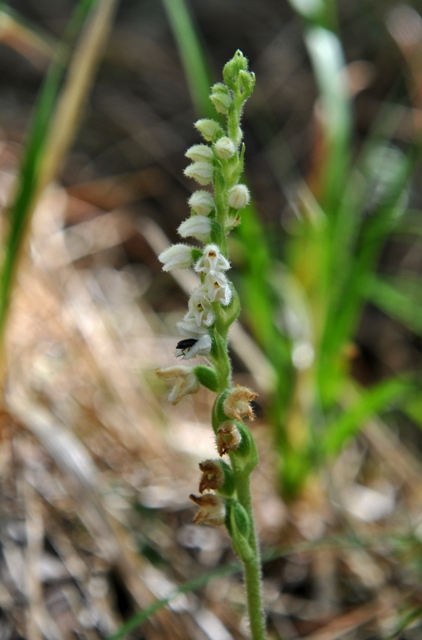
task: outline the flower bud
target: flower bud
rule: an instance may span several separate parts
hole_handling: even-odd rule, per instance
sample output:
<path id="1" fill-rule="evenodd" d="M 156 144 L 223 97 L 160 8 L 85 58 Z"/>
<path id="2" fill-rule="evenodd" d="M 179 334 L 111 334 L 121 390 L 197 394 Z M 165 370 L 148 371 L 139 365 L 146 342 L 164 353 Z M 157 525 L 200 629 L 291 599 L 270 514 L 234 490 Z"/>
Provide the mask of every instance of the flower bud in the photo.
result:
<path id="1" fill-rule="evenodd" d="M 210 493 L 200 496 L 191 495 L 188 497 L 200 507 L 200 511 L 194 516 L 194 523 L 199 525 L 202 524 L 212 526 L 218 526 L 225 523 L 225 514 L 226 516 L 225 501 L 220 497 Z"/>
<path id="2" fill-rule="evenodd" d="M 250 402 L 254 400 L 258 397 L 258 394 L 247 387 L 238 386 L 235 388 L 231 389 L 223 403 L 224 412 L 227 417 L 239 420 L 246 416 L 248 416 L 250 420 L 254 420 L 254 416 Z"/>
<path id="3" fill-rule="evenodd" d="M 213 142 L 223 135 L 223 130 L 219 124 L 215 121 L 210 119 L 201 119 L 196 122 L 194 126 L 200 132 L 204 139 L 208 142 Z"/>
<path id="4" fill-rule="evenodd" d="M 167 272 L 176 269 L 189 268 L 193 261 L 193 256 L 192 252 L 195 248 L 182 244 L 176 244 L 163 251 L 158 257 L 159 261 L 163 264 L 163 271 Z"/>
<path id="5" fill-rule="evenodd" d="M 212 195 L 208 192 L 203 190 L 199 190 L 194 192 L 189 198 L 188 203 L 193 210 L 197 215 L 206 216 L 215 208 L 215 204 Z"/>
<path id="6" fill-rule="evenodd" d="M 227 62 L 223 69 L 223 78 L 225 83 L 229 86 L 233 86 L 236 81 L 238 73 L 242 70 L 247 70 L 248 66 L 248 62 L 246 58 L 240 50 L 237 50 L 235 54 L 231 60 Z"/>
<path id="7" fill-rule="evenodd" d="M 192 146 L 186 151 L 185 156 L 189 159 L 195 162 L 200 161 L 213 161 L 213 153 L 211 147 L 203 144 L 198 144 Z"/>
<path id="8" fill-rule="evenodd" d="M 255 74 L 241 69 L 238 76 L 238 80 L 242 91 L 242 95 L 245 100 L 250 96 L 254 88 L 256 79 L 255 78 Z"/>
<path id="9" fill-rule="evenodd" d="M 216 155 L 221 159 L 226 160 L 231 158 L 236 152 L 236 148 L 233 142 L 229 137 L 223 136 L 215 143 L 214 148 Z"/>
<path id="10" fill-rule="evenodd" d="M 197 161 L 187 167 L 184 171 L 185 177 L 191 178 L 195 180 L 201 185 L 206 185 L 212 182 L 214 169 L 212 163 L 205 161 Z"/>
<path id="11" fill-rule="evenodd" d="M 209 237 L 211 230 L 211 222 L 209 218 L 204 216 L 196 215 L 186 220 L 180 225 L 178 229 L 178 233 L 184 238 L 191 236 L 196 238 L 201 241 L 206 241 Z"/>
<path id="12" fill-rule="evenodd" d="M 189 394 L 196 393 L 199 389 L 199 383 L 194 372 L 192 367 L 185 367 L 180 365 L 176 365 L 163 369 L 157 369 L 156 372 L 157 376 L 174 385 L 168 397 L 169 400 L 174 406 L 185 396 Z"/>
<path id="13" fill-rule="evenodd" d="M 229 191 L 228 198 L 228 202 L 229 206 L 239 210 L 245 207 L 249 203 L 250 199 L 250 194 L 249 189 L 245 186 L 247 185 L 239 184 L 232 187 Z"/>
<path id="14" fill-rule="evenodd" d="M 231 451 L 235 451 L 239 446 L 241 442 L 241 435 L 239 430 L 235 423 L 230 421 L 228 421 L 219 426 L 216 439 L 217 449 L 220 456 L 222 456 L 227 453 Z"/>
<path id="15" fill-rule="evenodd" d="M 228 115 L 229 108 L 232 102 L 232 99 L 229 88 L 225 85 L 221 83 L 216 83 L 212 88 L 210 99 L 215 107 L 216 111 L 224 115 Z"/>

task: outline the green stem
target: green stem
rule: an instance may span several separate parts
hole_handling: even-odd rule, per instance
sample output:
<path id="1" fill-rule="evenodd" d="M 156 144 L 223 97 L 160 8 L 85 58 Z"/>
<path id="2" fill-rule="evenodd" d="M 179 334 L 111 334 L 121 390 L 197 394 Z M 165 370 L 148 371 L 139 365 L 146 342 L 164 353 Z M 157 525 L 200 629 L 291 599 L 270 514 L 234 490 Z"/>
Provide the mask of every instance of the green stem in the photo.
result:
<path id="1" fill-rule="evenodd" d="M 251 525 L 251 529 L 249 537 L 249 544 L 254 553 L 253 557 L 248 561 L 243 563 L 245 584 L 246 590 L 251 634 L 253 640 L 265 640 L 266 636 L 265 632 L 264 613 L 262 598 L 261 581 L 262 581 L 260 555 L 255 528 L 250 489 L 250 476 L 235 469 L 235 475 L 238 501 L 242 504 L 248 515 Z"/>

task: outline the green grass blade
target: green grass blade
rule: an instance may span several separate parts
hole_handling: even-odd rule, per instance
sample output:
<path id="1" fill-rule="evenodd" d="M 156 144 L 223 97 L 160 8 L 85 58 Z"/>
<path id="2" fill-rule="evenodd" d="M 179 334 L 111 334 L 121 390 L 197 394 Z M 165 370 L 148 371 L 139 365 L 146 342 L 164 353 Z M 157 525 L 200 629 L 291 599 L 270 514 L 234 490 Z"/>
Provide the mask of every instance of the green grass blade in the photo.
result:
<path id="1" fill-rule="evenodd" d="M 345 408 L 342 414 L 327 425 L 323 436 L 321 450 L 325 455 L 333 455 L 338 453 L 346 441 L 355 436 L 365 426 L 365 422 L 373 416 L 386 410 L 406 397 L 415 394 L 416 386 L 408 379 L 393 378 L 380 383 L 356 397 L 356 392 L 349 388 L 350 395 L 355 397 L 349 407 Z"/>
<path id="2" fill-rule="evenodd" d="M 241 570 L 241 563 L 234 563 L 204 574 L 203 575 L 188 582 L 172 592 L 169 596 L 158 600 L 152 603 L 152 604 L 136 614 L 125 623 L 112 635 L 107 638 L 107 640 L 119 640 L 138 627 L 145 622 L 160 610 L 169 604 L 173 599 L 182 594 L 192 593 L 205 585 L 214 578 L 226 576 Z"/>
<path id="3" fill-rule="evenodd" d="M 318 185 L 320 204 L 329 216 L 334 216 L 343 192 L 345 180 L 349 163 L 349 151 L 351 135 L 351 113 L 349 96 L 345 72 L 345 63 L 340 41 L 334 32 L 319 26 L 311 26 L 305 35 L 305 40 L 319 88 L 322 111 L 321 119 L 324 132 L 325 157 L 323 159 L 324 166 L 321 175 L 322 184 Z"/>
<path id="4" fill-rule="evenodd" d="M 403 615 L 401 619 L 393 633 L 387 636 L 386 640 L 398 640 L 402 633 L 411 625 L 422 618 L 422 607 L 418 607 Z"/>
<path id="5" fill-rule="evenodd" d="M 367 278 L 364 287 L 365 293 L 368 299 L 386 313 L 406 326 L 411 330 L 419 335 L 422 335 L 422 287 L 421 283 L 417 281 L 405 280 L 402 278 L 382 278 L 376 275 Z"/>
<path id="6" fill-rule="evenodd" d="M 55 38 L 27 19 L 23 18 L 19 13 L 3 3 L 0 3 L 0 40 L 10 43 L 10 35 L 14 42 L 14 48 L 25 55 L 35 67 L 40 60 L 34 60 L 34 54 L 46 61 L 52 58 L 57 44 Z"/>
<path id="7" fill-rule="evenodd" d="M 209 90 L 212 83 L 205 56 L 191 16 L 184 0 L 163 0 L 163 2 L 180 54 L 187 79 L 192 100 L 196 110 L 197 114 L 203 117 L 215 118 L 215 112 L 209 99 Z"/>
<path id="8" fill-rule="evenodd" d="M 85 39 L 90 36 L 109 8 L 109 3 L 114 4 L 114 0 L 81 0 L 76 7 L 67 27 L 63 42 L 59 46 L 41 90 L 34 113 L 23 157 L 15 199 L 9 210 L 7 219 L 8 225 L 2 262 L 0 282 L 0 349 L 4 348 L 4 333 L 16 272 L 30 219 L 41 191 L 54 176 L 60 165 L 62 158 L 58 153 L 52 161 L 51 156 L 58 143 L 63 141 L 63 136 L 67 136 L 69 142 L 73 134 L 72 123 L 68 122 L 64 123 L 59 137 L 56 131 L 61 129 L 56 117 L 56 108 L 59 103 L 60 92 L 70 58 L 72 43 L 85 24 L 87 28 Z M 68 79 L 68 85 L 78 86 L 78 70 L 74 70 L 73 77 Z M 2 361 L 1 375 L 5 376 L 5 367 Z M 93 15 L 98 16 L 97 20 L 88 21 Z M 63 145 L 61 151 L 63 156 L 67 145 Z M 46 163 L 50 157 L 50 167 L 46 168 Z M 86 64 L 93 63 L 90 57 Z M 50 135 L 55 126 L 55 131 Z M 83 96 L 79 96 L 81 102 Z"/>
<path id="9" fill-rule="evenodd" d="M 414 144 L 398 167 L 393 181 L 383 200 L 366 221 L 361 231 L 353 260 L 350 265 L 350 271 L 345 279 L 340 273 L 342 285 L 340 291 L 336 279 L 336 272 L 333 277 L 333 288 L 339 291 L 339 295 L 333 299 L 328 313 L 321 348 L 322 353 L 320 365 L 320 383 L 321 389 L 325 387 L 333 369 L 334 360 L 355 330 L 363 300 L 363 288 L 370 274 L 374 271 L 379 254 L 386 239 L 394 230 L 399 221 L 399 215 L 400 203 L 403 191 L 407 187 L 416 168 L 420 155 L 420 144 Z"/>

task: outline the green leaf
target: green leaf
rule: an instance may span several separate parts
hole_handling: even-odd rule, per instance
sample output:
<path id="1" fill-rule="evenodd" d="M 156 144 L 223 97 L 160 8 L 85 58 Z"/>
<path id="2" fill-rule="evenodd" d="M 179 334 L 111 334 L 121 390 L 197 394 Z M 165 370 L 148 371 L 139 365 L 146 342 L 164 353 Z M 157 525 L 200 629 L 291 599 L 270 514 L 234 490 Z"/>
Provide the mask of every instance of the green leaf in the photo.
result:
<path id="1" fill-rule="evenodd" d="M 363 288 L 367 299 L 393 318 L 401 322 L 407 327 L 419 335 L 422 335 L 422 285 L 419 281 L 406 280 L 402 278 L 383 278 L 376 275 L 372 275 L 367 277 Z"/>
<path id="2" fill-rule="evenodd" d="M 376 385 L 370 389 L 356 396 L 356 392 L 351 393 L 355 398 L 352 402 L 348 399 L 349 406 L 343 410 L 342 414 L 330 421 L 325 429 L 322 439 L 320 451 L 327 455 L 337 454 L 347 440 L 357 434 L 365 425 L 366 421 L 376 414 L 383 412 L 392 406 L 415 392 L 415 385 L 407 379 L 392 378 Z"/>

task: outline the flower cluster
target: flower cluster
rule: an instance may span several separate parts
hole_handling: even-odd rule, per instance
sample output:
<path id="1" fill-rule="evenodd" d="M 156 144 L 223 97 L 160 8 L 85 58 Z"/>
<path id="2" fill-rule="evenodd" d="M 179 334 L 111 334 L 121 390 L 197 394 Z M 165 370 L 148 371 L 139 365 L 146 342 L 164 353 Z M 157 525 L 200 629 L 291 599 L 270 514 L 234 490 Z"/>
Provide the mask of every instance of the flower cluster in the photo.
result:
<path id="1" fill-rule="evenodd" d="M 230 62 L 225 65 L 223 72 L 224 83 L 218 83 L 212 87 L 210 98 L 218 113 L 226 118 L 227 127 L 212 119 L 201 119 L 194 124 L 204 141 L 189 148 L 185 155 L 191 162 L 184 172 L 186 177 L 194 179 L 200 186 L 189 198 L 190 217 L 179 226 L 178 233 L 184 239 L 194 238 L 202 247 L 182 243 L 173 245 L 159 255 L 164 271 L 192 268 L 199 275 L 200 283 L 190 296 L 187 313 L 176 325 L 181 338 L 176 347 L 175 355 L 187 361 L 202 355 L 206 360 L 206 366 L 173 366 L 157 371 L 158 375 L 172 385 L 168 399 L 175 405 L 188 394 L 197 392 L 201 384 L 217 393 L 213 422 L 218 454 L 238 455 L 239 460 L 251 455 L 252 449 L 247 429 L 241 421 L 246 416 L 253 420 L 251 404 L 257 394 L 243 387 L 231 388 L 231 366 L 227 351 L 228 330 L 239 314 L 240 309 L 238 297 L 226 274 L 231 266 L 227 256 L 227 235 L 240 221 L 239 212 L 249 203 L 250 195 L 247 186 L 239 181 L 243 168 L 244 149 L 240 121 L 243 105 L 252 92 L 255 80 L 254 75 L 248 71 L 247 59 L 238 51 Z M 200 485 L 200 497 L 190 496 L 200 508 L 194 522 L 214 525 L 223 523 L 226 517 L 227 497 L 234 494 L 233 473 L 230 467 L 221 460 L 201 462 L 202 479 Z M 256 465 L 256 454 L 251 456 Z"/>
<path id="2" fill-rule="evenodd" d="M 227 128 L 226 132 L 215 120 L 201 119 L 195 125 L 207 144 L 196 144 L 189 148 L 185 155 L 192 162 L 185 170 L 185 175 L 203 186 L 212 185 L 213 192 L 202 189 L 195 191 L 188 200 L 192 215 L 179 226 L 178 233 L 183 238 L 193 238 L 205 245 L 202 249 L 188 244 L 174 244 L 159 255 L 164 271 L 193 267 L 200 277 L 202 283 L 192 294 L 188 303 L 188 311 L 182 320 L 176 324 L 182 339 L 177 345 L 176 354 L 187 361 L 197 356 L 209 356 L 213 350 L 215 324 L 224 322 L 221 306 L 229 311 L 234 301 L 233 288 L 225 273 L 231 266 L 226 256 L 227 252 L 226 236 L 229 231 L 240 222 L 239 211 L 249 203 L 250 195 L 246 185 L 239 183 L 239 178 L 243 168 L 244 147 L 240 145 L 242 136 L 239 123 L 243 104 L 252 92 L 255 76 L 247 71 L 247 62 L 242 53 L 238 51 L 224 69 L 225 84 L 219 82 L 212 88 L 211 99 L 218 112 L 227 116 Z M 236 308 L 230 316 L 232 322 L 238 314 Z M 189 385 L 192 393 L 196 385 Z M 177 384 L 180 388 L 180 377 Z"/>
<path id="3" fill-rule="evenodd" d="M 183 339 L 177 344 L 176 355 L 188 360 L 198 356 L 206 356 L 210 354 L 212 346 L 212 328 L 215 323 L 218 312 L 218 306 L 228 307 L 233 299 L 233 293 L 232 286 L 225 273 L 230 268 L 230 264 L 216 244 L 207 244 L 201 253 L 198 249 L 187 245 L 177 244 L 165 250 L 159 257 L 165 271 L 190 267 L 196 255 L 198 257 L 193 268 L 201 276 L 201 284 L 192 294 L 188 303 L 188 311 L 180 322 L 176 325 L 179 333 Z M 195 216 L 184 222 L 181 227 L 191 221 L 195 222 L 203 216 Z M 202 192 L 195 192 L 194 196 Z"/>

